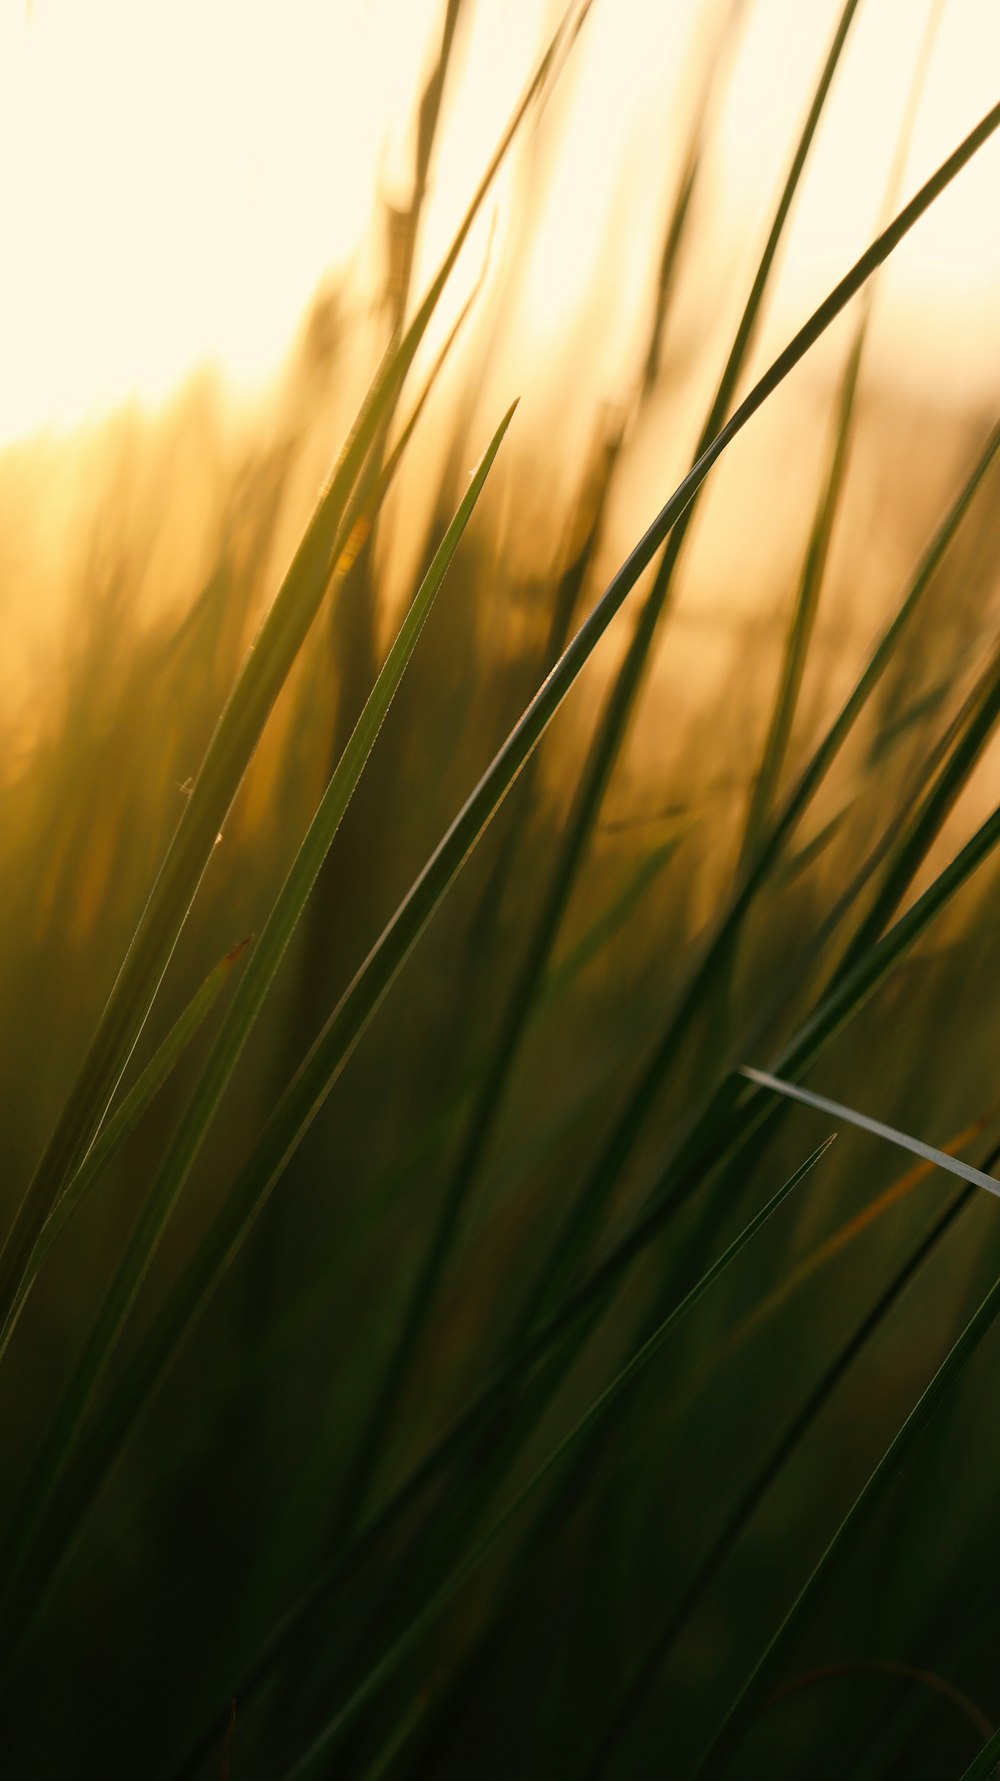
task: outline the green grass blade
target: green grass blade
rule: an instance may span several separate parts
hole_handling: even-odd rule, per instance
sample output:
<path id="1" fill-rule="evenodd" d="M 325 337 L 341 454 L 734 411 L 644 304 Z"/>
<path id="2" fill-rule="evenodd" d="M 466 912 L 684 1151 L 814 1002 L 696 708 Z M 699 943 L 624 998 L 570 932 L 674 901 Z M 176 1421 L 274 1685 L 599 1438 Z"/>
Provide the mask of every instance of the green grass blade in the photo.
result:
<path id="1" fill-rule="evenodd" d="M 782 1621 L 693 1772 L 692 1781 L 709 1776 L 720 1776 L 726 1771 L 750 1723 L 775 1680 L 775 1673 L 806 1611 L 814 1604 L 838 1563 L 860 1532 L 924 1429 L 1000 1314 L 1000 1279 L 987 1294 L 880 1459 Z"/>
<path id="2" fill-rule="evenodd" d="M 836 839 L 855 806 L 860 794 L 856 794 L 807 842 L 777 865 L 775 872 L 776 883 L 783 887 L 788 887 L 808 872 L 818 859 Z"/>
<path id="3" fill-rule="evenodd" d="M 547 1002 L 561 994 L 600 954 L 626 924 L 637 907 L 696 824 L 697 817 L 681 821 L 672 835 L 641 858 L 621 889 L 562 960 L 555 961 L 546 975 L 541 997 Z"/>
<path id="4" fill-rule="evenodd" d="M 838 284 L 767 371 L 650 526 L 533 699 L 413 885 L 282 1096 L 228 1198 L 105 1409 L 80 1460 L 80 1475 L 69 1491 L 72 1513 L 61 1517 L 54 1562 L 141 1413 L 227 1269 L 389 987 L 495 811 L 567 695 L 585 661 L 698 486 L 726 448 L 925 211 L 1000 126 L 1000 104 L 980 122 Z M 823 1007 L 831 1032 L 860 1004 L 994 846 L 1000 824 L 997 811 L 843 987 L 835 1008 Z M 485 1388 L 467 1415 L 477 1427 L 513 1375 L 531 1363 L 596 1296 L 605 1293 L 659 1228 L 662 1206 L 649 1213 L 502 1375 Z M 466 1436 L 457 1424 L 425 1463 L 429 1468 L 460 1448 Z M 419 1490 L 425 1471 L 419 1467 L 404 1489 Z M 816 1046 L 822 1043 L 817 1015 Z"/>
<path id="5" fill-rule="evenodd" d="M 567 558 L 556 582 L 547 632 L 539 663 L 539 679 L 543 679 L 563 651 L 570 636 L 572 622 L 601 540 L 608 502 L 624 440 L 623 424 L 617 419 L 602 426 L 595 467 L 586 476 L 567 529 Z M 497 939 L 503 899 L 528 828 L 538 755 L 528 761 L 513 795 L 502 848 L 486 881 L 466 943 L 470 959 L 489 955 Z"/>
<path id="6" fill-rule="evenodd" d="M 342 535 L 345 510 L 386 415 L 390 413 L 473 222 L 526 115 L 583 23 L 593 1 L 573 2 L 560 23 L 477 188 L 439 270 L 400 344 L 389 350 L 373 382 L 334 473 L 309 524 L 224 709 L 79 1074 L 8 1233 L 0 1259 L 0 1321 L 10 1308 L 30 1252 L 63 1185 L 86 1151 L 102 1121 L 149 1010 L 231 806 L 274 703 L 322 601 L 332 568 L 347 538 Z"/>
<path id="7" fill-rule="evenodd" d="M 1 1357 L 34 1281 L 50 1249 L 93 1188 L 102 1173 L 121 1148 L 174 1069 L 178 1061 L 204 1023 L 230 976 L 233 967 L 251 941 L 249 937 L 234 948 L 216 965 L 172 1027 L 126 1096 L 102 1129 L 86 1157 L 55 1204 L 34 1247 L 11 1312 L 0 1334 Z"/>
<path id="8" fill-rule="evenodd" d="M 885 877 L 872 906 L 852 940 L 841 968 L 847 971 L 880 934 L 914 878 L 987 745 L 1000 718 L 1000 648 L 981 680 L 981 688 L 967 723 L 960 730 L 949 758 L 944 762 L 935 781 L 915 811 L 889 861 Z"/>
<path id="9" fill-rule="evenodd" d="M 303 1759 L 288 1774 L 287 1781 L 305 1774 L 330 1748 L 340 1732 L 404 1658 L 488 1554 L 504 1529 L 568 1450 L 607 1413 L 618 1400 L 632 1388 L 677 1326 L 704 1296 L 835 1141 L 833 1135 L 825 1140 L 772 1196 L 549 1453 L 469 1553 L 459 1564 L 332 1719 Z"/>
<path id="10" fill-rule="evenodd" d="M 841 388 L 836 430 L 824 487 L 815 514 L 786 643 L 761 762 L 754 781 L 743 839 L 744 856 L 752 855 L 759 844 L 773 806 L 787 754 L 825 574 L 835 521 L 846 476 L 860 370 L 871 312 L 870 300 L 856 332 Z"/>
<path id="11" fill-rule="evenodd" d="M 78 1434 L 175 1206 L 355 788 L 452 559 L 478 501 L 514 412 L 513 405 L 501 422 L 415 596 L 251 956 L 208 1059 L 131 1234 L 89 1340 L 14 1517 L 2 1569 L 8 1585 L 13 1588 L 73 1450 Z"/>
<path id="12" fill-rule="evenodd" d="M 1000 1729 L 991 1736 L 973 1761 L 962 1774 L 959 1781 L 992 1781 L 1000 1761 Z"/>

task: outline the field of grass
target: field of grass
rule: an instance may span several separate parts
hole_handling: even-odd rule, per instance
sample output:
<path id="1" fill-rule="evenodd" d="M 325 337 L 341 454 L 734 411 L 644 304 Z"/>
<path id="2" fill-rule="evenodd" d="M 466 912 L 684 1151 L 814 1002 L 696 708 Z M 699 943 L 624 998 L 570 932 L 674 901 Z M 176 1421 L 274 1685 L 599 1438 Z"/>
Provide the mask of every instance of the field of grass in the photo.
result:
<path id="1" fill-rule="evenodd" d="M 446 0 L 438 59 L 418 100 L 412 208 L 398 218 L 380 358 L 335 290 L 318 299 L 273 411 L 234 430 L 211 379 L 197 380 L 156 420 L 120 416 L 89 440 L 87 490 L 59 556 L 60 634 L 26 708 L 7 717 L 0 939 L 3 1180 L 0 1195 L 0 1769 L 5 1776 L 587 1778 L 760 1776 L 925 1781 L 991 1775 L 1000 1759 L 998 1453 L 992 1384 L 1000 1306 L 1000 1083 L 997 1072 L 1000 647 L 1000 421 L 994 413 L 923 406 L 879 385 L 869 335 L 881 267 L 1000 127 L 998 105 L 915 193 L 891 172 L 880 233 L 769 366 L 754 355 L 796 198 L 860 5 L 847 0 L 803 108 L 733 335 L 678 476 L 661 486 L 645 532 L 617 546 L 644 425 L 663 390 L 677 294 L 699 249 L 707 101 L 680 156 L 634 383 L 579 454 L 528 558 L 527 472 L 505 472 L 522 417 L 511 394 L 484 427 L 472 395 L 451 404 L 447 448 L 421 482 L 425 433 L 483 296 L 430 352 L 461 245 L 570 64 L 592 5 L 569 7 L 435 279 L 417 288 L 417 243 L 464 4 Z M 750 611 L 735 587 L 685 609 L 688 563 L 716 523 L 715 476 L 752 477 L 758 429 L 818 349 L 833 380 L 788 422 L 791 497 L 762 477 L 734 553 L 751 589 L 770 551 L 789 564 Z M 14 577 L 64 502 L 57 451 L 0 461 L 0 554 Z M 387 571 L 401 477 L 422 490 L 424 521 L 404 598 Z M 712 78 L 723 80 L 742 7 L 724 8 Z M 353 421 L 340 418 L 365 353 L 371 382 Z"/>

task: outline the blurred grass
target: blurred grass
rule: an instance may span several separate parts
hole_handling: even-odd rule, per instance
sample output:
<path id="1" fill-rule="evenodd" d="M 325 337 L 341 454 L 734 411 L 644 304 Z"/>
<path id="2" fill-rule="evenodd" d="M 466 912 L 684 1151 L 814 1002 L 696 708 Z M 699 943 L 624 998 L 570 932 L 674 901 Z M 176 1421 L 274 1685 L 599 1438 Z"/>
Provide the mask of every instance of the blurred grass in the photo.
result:
<path id="1" fill-rule="evenodd" d="M 995 417 L 953 415 L 938 510 L 905 516 L 912 575 L 854 631 L 873 541 L 856 486 L 880 452 L 913 474 L 913 423 L 866 383 L 865 308 L 848 343 L 806 556 L 785 628 L 732 648 L 732 676 L 693 688 L 694 717 L 669 708 L 650 668 L 678 643 L 671 582 L 710 465 L 902 236 L 895 224 L 735 411 L 735 393 L 801 172 L 856 6 L 845 6 L 783 185 L 745 313 L 686 478 L 612 578 L 617 490 L 630 478 L 636 430 L 664 382 L 675 289 L 695 257 L 712 95 L 730 63 L 743 8 L 726 6 L 664 225 L 635 383 L 580 456 L 575 499 L 546 511 L 548 573 L 513 567 L 511 504 L 489 489 L 429 618 L 426 611 L 481 488 L 463 475 L 474 404 L 462 403 L 418 571 L 406 649 L 387 651 L 387 491 L 399 454 L 420 465 L 424 399 L 399 400 L 455 254 L 414 307 L 414 257 L 463 5 L 453 0 L 418 108 L 412 202 L 394 226 L 381 370 L 301 545 L 354 324 L 334 293 L 319 300 L 272 417 L 233 442 L 209 384 L 195 384 L 162 422 L 109 427 L 105 477 L 73 542 L 64 654 L 48 666 L 25 742 L 9 747 L 0 931 L 6 1308 L 22 1312 L 0 1365 L 4 1753 L 11 1774 L 130 1774 L 337 1775 L 575 1776 L 729 1771 L 786 1775 L 959 1776 L 975 1754 L 976 1727 L 928 1690 L 906 1699 L 905 1673 L 933 1673 L 995 1723 L 998 1643 L 986 1577 L 995 1561 L 989 1327 L 997 1309 L 995 1206 L 928 1174 L 898 1192 L 887 1147 L 851 1132 L 764 1228 L 826 1128 L 733 1074 L 746 1062 L 797 1079 L 938 1146 L 957 1130 L 994 1166 L 979 1114 L 996 1101 L 997 478 Z M 209 486 L 184 594 L 158 597 L 193 451 Z M 583 20 L 572 8 L 511 127 L 528 128 Z M 643 772 L 624 744 L 639 701 L 668 740 Z M 639 615 L 617 650 L 587 661 L 630 593 Z M 773 1691 L 838 1663 L 852 1682 Z M 234 943 L 257 940 L 217 1014 Z M 809 532 L 776 498 L 759 525 Z"/>

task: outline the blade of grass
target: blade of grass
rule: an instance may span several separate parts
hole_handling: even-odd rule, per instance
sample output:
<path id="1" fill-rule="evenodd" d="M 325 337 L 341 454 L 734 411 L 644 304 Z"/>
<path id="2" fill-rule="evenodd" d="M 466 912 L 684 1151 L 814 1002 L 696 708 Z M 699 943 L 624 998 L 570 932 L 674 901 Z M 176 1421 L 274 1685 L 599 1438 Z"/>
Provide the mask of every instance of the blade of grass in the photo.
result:
<path id="1" fill-rule="evenodd" d="M 996 1195 L 1000 1195 L 1000 1181 L 918 1138 L 814 1092 L 750 1066 L 741 1066 L 739 1073 L 759 1086 L 815 1109 L 842 1119 L 866 1133 L 877 1136 Z"/>
<path id="2" fill-rule="evenodd" d="M 349 1527 L 367 1496 L 396 1403 L 409 1377 L 465 1208 L 486 1153 L 594 824 L 627 728 L 651 646 L 697 502 L 697 488 L 672 529 L 651 590 L 638 619 L 625 659 L 606 701 L 584 768 L 554 871 L 503 1014 L 482 1088 L 450 1174 L 448 1184 L 345 1490 L 344 1521 Z M 846 0 L 786 179 L 740 324 L 696 447 L 695 465 L 710 447 L 728 413 L 750 345 L 781 236 L 859 0 Z"/>
<path id="3" fill-rule="evenodd" d="M 621 420 L 606 422 L 601 430 L 596 464 L 584 481 L 568 529 L 567 558 L 556 584 L 548 628 L 539 662 L 541 680 L 547 674 L 566 646 L 575 614 L 601 539 L 609 496 L 625 436 Z M 538 761 L 536 754 L 525 766 L 511 800 L 502 847 L 486 883 L 466 942 L 469 960 L 491 956 L 498 941 L 499 925 L 505 890 L 513 872 L 528 826 L 532 808 L 532 793 Z"/>
<path id="4" fill-rule="evenodd" d="M 233 966 L 251 943 L 250 936 L 228 952 L 213 969 L 175 1023 L 99 1135 L 80 1168 L 74 1174 L 54 1206 L 35 1245 L 5 1327 L 0 1332 L 0 1352 L 2 1356 L 33 1283 L 49 1251 L 132 1132 L 209 1015 L 230 976 Z"/>
<path id="5" fill-rule="evenodd" d="M 991 1781 L 1000 1763 L 1000 1728 L 988 1740 L 973 1761 L 962 1774 L 960 1781 Z"/>
<path id="6" fill-rule="evenodd" d="M 680 1322 L 726 1270 L 778 1208 L 829 1149 L 836 1135 L 827 1138 L 772 1196 L 549 1453 L 477 1543 L 472 1552 L 463 1559 L 344 1704 L 338 1710 L 305 1755 L 288 1773 L 286 1781 L 305 1774 L 332 1746 L 338 1734 L 404 1658 L 485 1558 L 503 1531 L 565 1453 L 631 1388 Z"/>
<path id="7" fill-rule="evenodd" d="M 16 1590 L 19 1577 L 125 1323 L 150 1266 L 166 1226 L 299 919 L 459 543 L 479 499 L 514 412 L 514 404 L 501 421 L 406 616 L 260 936 L 198 1082 L 139 1215 L 82 1356 L 12 1520 L 2 1566 L 6 1591 Z"/>
<path id="8" fill-rule="evenodd" d="M 765 1704 L 765 1710 L 769 1710 L 802 1691 L 842 1678 L 873 1677 L 886 1678 L 908 1682 L 937 1696 L 952 1706 L 982 1736 L 992 1736 L 993 1724 L 969 1695 L 941 1675 L 913 1665 L 889 1660 L 858 1660 L 824 1665 L 802 1673 L 777 1689 Z"/>
<path id="9" fill-rule="evenodd" d="M 0 1259 L 0 1321 L 5 1319 L 32 1248 L 64 1182 L 83 1157 L 103 1119 L 151 1005 L 230 808 L 275 701 L 322 600 L 332 566 L 343 547 L 343 517 L 352 492 L 381 427 L 383 416 L 393 405 L 475 219 L 526 114 L 580 29 L 593 0 L 571 1 L 476 190 L 443 261 L 403 339 L 390 348 L 370 388 L 330 482 L 322 496 L 228 700 L 78 1076 L 9 1230 Z"/>
<path id="10" fill-rule="evenodd" d="M 413 265 L 445 85 L 462 0 L 447 0 L 442 22 L 438 52 L 418 106 L 412 194 L 409 204 L 401 210 L 386 206 L 389 237 L 386 275 L 382 303 L 390 316 L 389 340 L 401 337 L 411 296 Z M 376 678 L 379 661 L 376 644 L 376 599 L 369 575 L 376 538 L 374 516 L 352 561 L 353 583 L 339 602 L 329 604 L 329 647 L 334 661 L 341 665 L 340 690 L 328 745 L 327 774 L 332 773 L 359 716 L 366 690 Z M 301 975 L 303 998 L 317 975 L 316 954 L 328 950 L 328 935 L 342 913 L 322 880 L 311 902 Z M 395 415 L 395 401 L 386 407 L 370 458 L 378 468 Z M 295 1030 L 301 1019 L 311 1031 L 307 1004 L 292 1015 L 289 1024 Z"/>
<path id="11" fill-rule="evenodd" d="M 390 985 L 490 819 L 561 704 L 588 656 L 711 466 L 902 238 L 1000 125 L 999 104 L 973 130 L 834 289 L 768 370 L 658 515 L 551 672 L 425 866 L 319 1036 L 271 1116 L 221 1212 L 209 1230 L 112 1398 L 82 1457 L 76 1483 L 67 1479 L 66 1502 L 45 1568 L 57 1563 L 85 1508 L 222 1277 Z M 934 884 L 843 984 L 833 1010 L 823 1004 L 832 1027 L 849 1016 L 852 991 L 859 1006 L 930 919 L 975 869 L 995 842 L 1000 813 L 994 813 Z M 658 1229 L 662 1208 L 654 1208 L 519 1356 L 512 1357 L 500 1384 L 522 1369 L 619 1276 Z M 491 1381 L 468 1412 L 477 1425 L 495 1401 L 501 1385 Z M 466 1438 L 456 1427 L 426 1463 L 436 1466 Z M 420 1488 L 414 1473 L 405 1489 Z"/>
<path id="12" fill-rule="evenodd" d="M 829 460 L 814 518 L 788 632 L 767 734 L 747 813 L 742 848 L 744 858 L 754 852 L 764 834 L 780 782 L 793 727 L 837 515 L 846 478 L 862 363 L 870 326 L 875 289 L 874 282 L 867 287 L 841 383 Z M 881 212 L 882 224 L 891 216 L 907 159 L 920 98 L 942 9 L 941 0 L 929 12 L 912 81 L 905 115 L 896 143 Z"/>
<path id="13" fill-rule="evenodd" d="M 886 1715 L 852 1765 L 852 1781 L 882 1781 L 902 1764 L 905 1773 L 906 1751 L 919 1737 L 931 1703 L 924 1692 L 902 1698 L 894 1713 Z M 932 1647 L 940 1656 L 940 1662 L 961 1665 L 974 1661 L 977 1641 L 981 1636 L 984 1615 L 992 1614 L 992 1588 L 988 1583 L 975 1591 L 973 1603 L 963 1603 L 963 1621 L 947 1630 L 951 1636 L 940 1631 L 931 1634 Z"/>
<path id="14" fill-rule="evenodd" d="M 788 886 L 805 874 L 838 836 L 857 799 L 852 798 L 812 839 L 778 865 L 776 871 L 777 882 L 783 886 Z"/>
<path id="15" fill-rule="evenodd" d="M 873 904 L 853 938 L 840 968 L 847 971 L 880 934 L 907 890 L 981 756 L 1000 718 L 1000 647 L 981 681 L 981 694 L 966 726 L 957 738 L 949 759 L 942 765 L 936 781 L 917 808 L 888 865 L 886 875 Z"/>
<path id="16" fill-rule="evenodd" d="M 604 948 L 626 924 L 636 908 L 697 823 L 697 816 L 679 820 L 675 833 L 641 858 L 619 893 L 601 913 L 561 961 L 554 962 L 547 973 L 537 1007 L 543 1001 L 547 1003 L 565 990 L 580 973 L 600 955 Z"/>
<path id="17" fill-rule="evenodd" d="M 950 672 L 928 691 L 916 698 L 890 719 L 872 740 L 869 752 L 871 761 L 876 764 L 893 751 L 901 740 L 907 737 L 915 727 L 923 723 L 937 712 L 953 690 L 954 675 Z"/>

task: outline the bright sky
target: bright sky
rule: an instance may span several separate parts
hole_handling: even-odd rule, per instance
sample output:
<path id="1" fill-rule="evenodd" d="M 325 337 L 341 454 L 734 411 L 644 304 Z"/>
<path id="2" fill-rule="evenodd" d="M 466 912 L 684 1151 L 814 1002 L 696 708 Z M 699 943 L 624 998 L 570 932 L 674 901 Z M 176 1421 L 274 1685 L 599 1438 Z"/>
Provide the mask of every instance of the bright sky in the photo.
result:
<path id="1" fill-rule="evenodd" d="M 415 92 L 440 20 L 439 0 L 32 0 L 0 0 L 0 441 L 103 413 L 131 394 L 156 402 L 201 362 L 216 362 L 244 387 L 264 382 L 280 363 L 312 293 L 328 268 L 362 263 L 375 194 L 405 196 Z M 723 0 L 596 0 L 555 114 L 562 120 L 518 311 L 520 351 L 541 361 L 560 340 L 582 292 L 603 285 L 591 372 L 615 383 L 640 315 L 676 143 L 695 84 L 690 78 Z M 785 336 L 864 245 L 872 231 L 930 0 L 865 0 L 794 222 L 770 326 Z M 890 279 L 881 346 L 896 373 L 965 393 L 1000 389 L 1000 143 L 994 141 L 904 248 Z M 754 0 L 714 140 L 708 238 L 723 277 L 753 249 L 839 7 L 833 0 Z M 540 0 L 472 0 L 472 33 L 461 46 L 423 253 L 424 272 L 436 258 L 536 56 L 553 11 Z M 946 0 L 904 184 L 905 197 L 1000 96 L 999 0 Z M 513 185 L 500 189 L 499 260 Z"/>

